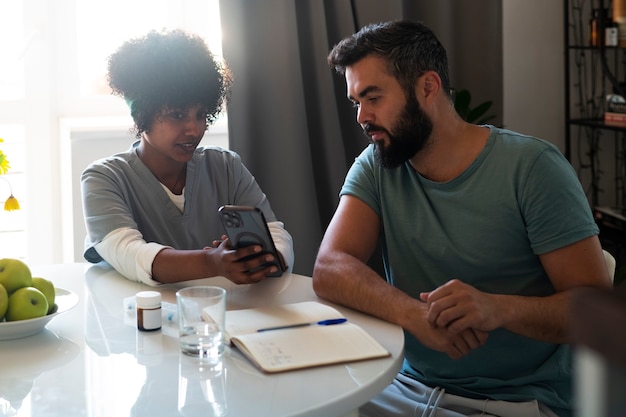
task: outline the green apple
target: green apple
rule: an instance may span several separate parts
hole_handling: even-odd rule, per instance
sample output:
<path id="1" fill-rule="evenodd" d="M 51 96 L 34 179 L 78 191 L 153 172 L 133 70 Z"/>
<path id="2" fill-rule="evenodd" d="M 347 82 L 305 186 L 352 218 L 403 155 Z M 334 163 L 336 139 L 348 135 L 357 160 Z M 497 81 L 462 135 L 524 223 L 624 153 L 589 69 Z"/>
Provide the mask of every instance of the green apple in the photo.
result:
<path id="1" fill-rule="evenodd" d="M 0 284 L 0 321 L 2 321 L 3 320 L 7 310 L 8 306 L 8 293 L 2 284 Z"/>
<path id="2" fill-rule="evenodd" d="M 47 314 L 50 314 L 55 305 L 55 290 L 54 285 L 51 281 L 41 277 L 33 277 L 31 286 L 41 291 L 45 295 L 48 302 L 49 309 Z"/>
<path id="3" fill-rule="evenodd" d="M 31 286 L 32 282 L 32 276 L 29 267 L 22 261 L 18 259 L 8 258 L 2 258 L 0 261 L 0 284 L 2 284 L 10 295 L 19 288 Z"/>
<path id="4" fill-rule="evenodd" d="M 8 309 L 6 313 L 6 321 L 14 321 L 30 319 L 45 316 L 49 310 L 48 302 L 45 295 L 39 290 L 33 287 L 24 287 L 18 289 L 9 296 L 9 302 Z"/>

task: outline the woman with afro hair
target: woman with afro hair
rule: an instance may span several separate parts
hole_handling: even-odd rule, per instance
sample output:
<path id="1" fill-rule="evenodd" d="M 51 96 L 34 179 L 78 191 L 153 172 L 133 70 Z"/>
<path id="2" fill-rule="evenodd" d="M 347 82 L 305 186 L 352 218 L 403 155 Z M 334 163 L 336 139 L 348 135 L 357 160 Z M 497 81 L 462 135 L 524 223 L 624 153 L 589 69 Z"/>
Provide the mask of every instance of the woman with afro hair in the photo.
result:
<path id="1" fill-rule="evenodd" d="M 283 261 L 291 269 L 294 259 L 292 239 L 282 223 L 277 220 L 265 195 L 235 152 L 217 147 L 198 147 L 208 127 L 222 111 L 232 79 L 226 67 L 218 62 L 200 37 L 180 30 L 167 31 L 152 31 L 142 37 L 125 42 L 108 60 L 108 81 L 113 93 L 123 98 L 129 106 L 137 141 L 125 152 L 94 162 L 83 171 L 81 178 L 83 208 L 87 230 L 84 258 L 94 264 L 104 260 L 129 279 L 154 285 L 222 275 L 237 284 L 258 282 L 277 269 L 273 266 L 256 270 L 259 266 L 274 259 L 269 255 L 258 256 L 259 245 L 233 250 L 225 237 L 217 209 L 223 205 L 242 205 L 259 207 L 266 217 L 273 239 Z"/>

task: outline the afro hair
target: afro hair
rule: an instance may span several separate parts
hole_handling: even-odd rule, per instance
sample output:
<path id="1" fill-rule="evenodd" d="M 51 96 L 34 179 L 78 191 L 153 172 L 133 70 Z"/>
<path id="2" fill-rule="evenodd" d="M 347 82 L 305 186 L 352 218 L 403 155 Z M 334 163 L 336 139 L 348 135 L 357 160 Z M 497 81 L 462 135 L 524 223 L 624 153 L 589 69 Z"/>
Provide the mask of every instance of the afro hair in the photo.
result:
<path id="1" fill-rule="evenodd" d="M 161 111 L 166 108 L 185 109 L 194 105 L 201 105 L 205 109 L 207 125 L 215 121 L 225 103 L 232 80 L 230 73 L 225 65 L 218 62 L 201 37 L 179 30 L 165 31 L 150 31 L 143 37 L 132 39 L 124 43 L 108 58 L 108 72 L 107 79 L 114 95 L 122 96 L 130 106 L 131 114 L 136 125 L 136 136 L 148 130 Z"/>

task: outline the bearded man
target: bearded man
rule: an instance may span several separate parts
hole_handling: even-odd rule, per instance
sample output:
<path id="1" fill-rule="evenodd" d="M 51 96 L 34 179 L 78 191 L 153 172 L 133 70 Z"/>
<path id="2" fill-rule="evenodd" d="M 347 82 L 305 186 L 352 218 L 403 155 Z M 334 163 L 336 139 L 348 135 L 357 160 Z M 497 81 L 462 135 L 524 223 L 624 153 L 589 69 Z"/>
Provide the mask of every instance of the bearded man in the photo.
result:
<path id="1" fill-rule="evenodd" d="M 313 287 L 319 296 L 399 325 L 405 332 L 405 360 L 400 373 L 389 387 L 359 410 L 362 416 L 435 415 L 440 416 L 569 416 L 573 414 L 571 355 L 568 336 L 568 302 L 577 287 L 609 288 L 611 284 L 591 209 L 573 168 L 554 145 L 544 140 L 488 125 L 477 126 L 463 121 L 455 111 L 451 95 L 446 51 L 430 29 L 420 23 L 398 21 L 370 25 L 337 44 L 328 55 L 329 64 L 345 78 L 348 97 L 356 107 L 356 119 L 372 143 L 361 153 L 346 176 L 338 206 L 320 247 L 313 274 Z M 381 238 L 385 278 L 366 265 Z"/>

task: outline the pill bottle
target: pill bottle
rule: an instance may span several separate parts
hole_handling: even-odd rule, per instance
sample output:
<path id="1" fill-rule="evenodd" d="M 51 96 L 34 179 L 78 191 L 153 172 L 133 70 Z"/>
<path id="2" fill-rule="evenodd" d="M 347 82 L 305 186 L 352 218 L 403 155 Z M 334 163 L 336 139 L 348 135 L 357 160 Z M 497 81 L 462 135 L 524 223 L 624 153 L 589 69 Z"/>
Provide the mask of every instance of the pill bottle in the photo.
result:
<path id="1" fill-rule="evenodd" d="M 156 291 L 143 291 L 136 294 L 137 328 L 142 331 L 153 331 L 161 329 L 162 323 L 161 300 L 161 294 Z"/>

